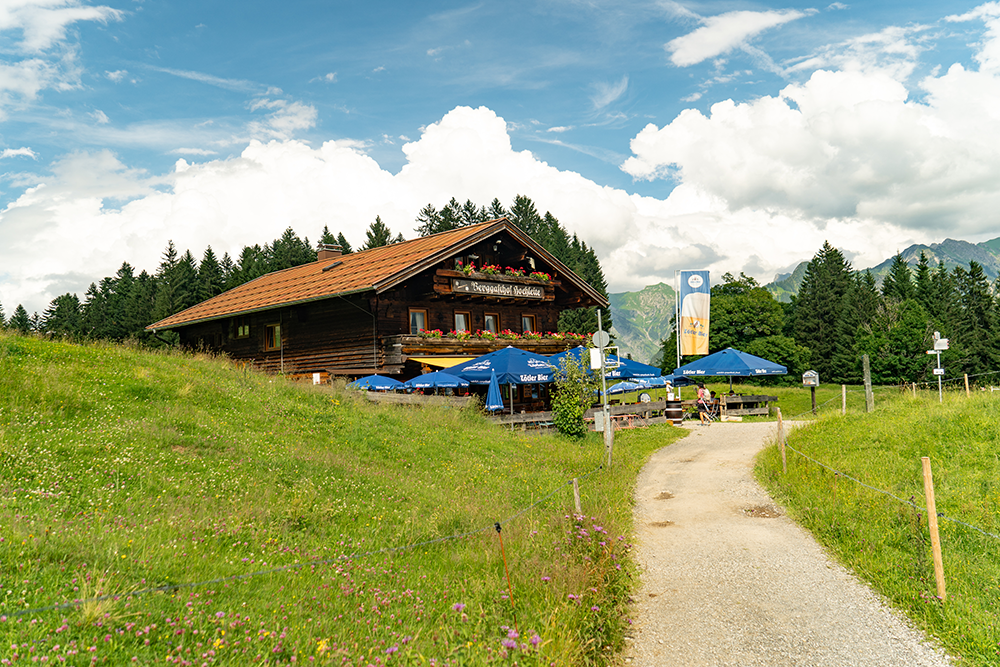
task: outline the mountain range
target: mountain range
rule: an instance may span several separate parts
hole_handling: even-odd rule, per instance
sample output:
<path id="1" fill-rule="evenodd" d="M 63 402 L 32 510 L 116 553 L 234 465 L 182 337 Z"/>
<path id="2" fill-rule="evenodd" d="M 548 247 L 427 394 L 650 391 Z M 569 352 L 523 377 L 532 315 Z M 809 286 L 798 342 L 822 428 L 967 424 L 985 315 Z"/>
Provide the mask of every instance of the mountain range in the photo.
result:
<path id="1" fill-rule="evenodd" d="M 631 354 L 633 359 L 645 363 L 658 364 L 662 340 L 670 335 L 670 321 L 675 309 L 676 293 L 672 287 L 661 282 L 636 291 L 609 294 L 615 340 L 621 355 Z M 933 270 L 941 260 L 949 271 L 958 266 L 968 266 L 970 261 L 978 262 L 991 282 L 1000 275 L 1000 237 L 976 244 L 960 240 L 947 239 L 940 243 L 911 245 L 900 253 L 903 259 L 914 268 L 918 263 L 922 251 Z M 804 277 L 809 260 L 804 260 L 790 273 L 776 275 L 773 281 L 764 286 L 780 301 L 787 302 L 797 293 Z M 880 285 L 893 260 L 891 257 L 869 269 Z"/>

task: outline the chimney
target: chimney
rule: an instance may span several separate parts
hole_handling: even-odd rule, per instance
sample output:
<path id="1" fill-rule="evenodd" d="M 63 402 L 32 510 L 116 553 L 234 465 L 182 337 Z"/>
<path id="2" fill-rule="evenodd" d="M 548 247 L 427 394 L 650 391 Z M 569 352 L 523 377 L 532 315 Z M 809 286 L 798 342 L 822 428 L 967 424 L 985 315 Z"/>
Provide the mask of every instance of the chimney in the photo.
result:
<path id="1" fill-rule="evenodd" d="M 319 244 L 317 252 L 317 261 L 324 261 L 341 257 L 342 253 L 342 246 L 331 244 Z"/>

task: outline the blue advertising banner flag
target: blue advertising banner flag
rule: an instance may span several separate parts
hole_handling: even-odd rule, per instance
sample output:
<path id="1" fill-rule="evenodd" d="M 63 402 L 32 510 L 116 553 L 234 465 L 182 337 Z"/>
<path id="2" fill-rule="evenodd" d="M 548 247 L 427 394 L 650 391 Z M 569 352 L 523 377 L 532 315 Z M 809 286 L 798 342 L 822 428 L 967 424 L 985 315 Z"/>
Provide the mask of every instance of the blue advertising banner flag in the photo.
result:
<path id="1" fill-rule="evenodd" d="M 681 271 L 679 295 L 680 303 L 680 317 L 679 340 L 681 355 L 706 355 L 709 351 L 710 292 L 709 273 L 706 269 L 701 271 Z"/>

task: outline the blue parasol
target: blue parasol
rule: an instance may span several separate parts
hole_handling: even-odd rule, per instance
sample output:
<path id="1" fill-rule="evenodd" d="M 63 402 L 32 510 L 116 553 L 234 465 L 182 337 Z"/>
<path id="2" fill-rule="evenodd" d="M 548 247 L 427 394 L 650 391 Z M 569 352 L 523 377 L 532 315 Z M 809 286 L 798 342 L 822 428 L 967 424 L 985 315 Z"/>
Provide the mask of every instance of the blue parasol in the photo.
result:
<path id="1" fill-rule="evenodd" d="M 635 382 L 624 381 L 613 385 L 607 389 L 608 394 L 621 393 L 633 391 L 643 388 L 643 385 Z"/>
<path id="2" fill-rule="evenodd" d="M 451 367 L 447 371 L 468 381 L 472 384 L 481 385 L 488 385 L 494 372 L 499 384 L 515 385 L 549 383 L 553 381 L 553 371 L 550 358 L 509 346 L 504 348 Z"/>
<path id="3" fill-rule="evenodd" d="M 408 389 L 449 388 L 469 387 L 469 382 L 461 378 L 442 371 L 437 371 L 419 376 L 405 382 L 402 386 Z"/>
<path id="4" fill-rule="evenodd" d="M 392 378 L 381 376 L 376 374 L 360 378 L 348 384 L 348 387 L 354 389 L 364 389 L 378 391 L 387 391 L 402 388 L 404 383 Z"/>
<path id="5" fill-rule="evenodd" d="M 492 372 L 486 399 L 485 408 L 486 410 L 491 411 L 503 410 L 504 406 L 502 399 L 498 383 L 495 372 Z"/>
<path id="6" fill-rule="evenodd" d="M 732 348 L 728 348 L 719 352 L 714 353 L 675 369 L 672 374 L 687 377 L 720 376 L 754 376 L 783 375 L 788 372 L 786 367 L 753 355 Z"/>

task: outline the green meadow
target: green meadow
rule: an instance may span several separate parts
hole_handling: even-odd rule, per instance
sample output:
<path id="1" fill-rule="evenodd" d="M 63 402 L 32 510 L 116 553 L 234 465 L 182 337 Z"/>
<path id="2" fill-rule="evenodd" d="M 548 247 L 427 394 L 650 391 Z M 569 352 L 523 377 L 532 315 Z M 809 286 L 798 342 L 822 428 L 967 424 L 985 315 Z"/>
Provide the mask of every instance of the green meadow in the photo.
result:
<path id="1" fill-rule="evenodd" d="M 876 393 L 876 410 L 869 414 L 849 406 L 846 417 L 840 415 L 839 386 L 833 410 L 828 406 L 812 424 L 788 434 L 787 474 L 783 474 L 779 449 L 773 445 L 759 455 L 755 472 L 774 498 L 828 550 L 967 665 L 1000 665 L 1000 460 L 1000 393 L 976 390 L 967 398 L 963 383 L 952 383 L 941 404 L 935 385 L 917 393 L 885 388 Z M 937 595 L 927 517 L 921 458 L 931 459 L 947 595 L 943 602 Z"/>
<path id="2" fill-rule="evenodd" d="M 600 468 L 604 447 L 598 435 L 578 440 L 506 430 L 488 423 L 477 410 L 378 406 L 341 387 L 298 385 L 236 367 L 222 359 L 105 345 L 75 345 L 0 332 L 0 663 L 233 665 L 310 663 L 344 665 L 609 664 L 620 650 L 629 625 L 627 601 L 637 577 L 630 551 L 632 492 L 636 475 L 651 453 L 685 433 L 667 426 L 618 433 L 612 469 Z M 583 514 L 574 514 L 571 479 L 580 478 Z"/>

